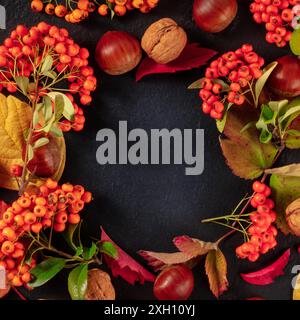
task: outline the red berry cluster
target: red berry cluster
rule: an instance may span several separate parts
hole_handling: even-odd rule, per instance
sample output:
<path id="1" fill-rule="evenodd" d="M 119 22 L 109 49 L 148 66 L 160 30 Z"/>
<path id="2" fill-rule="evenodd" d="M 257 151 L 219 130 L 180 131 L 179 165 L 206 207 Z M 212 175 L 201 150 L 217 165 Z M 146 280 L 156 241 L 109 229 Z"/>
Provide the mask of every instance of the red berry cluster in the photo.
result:
<path id="1" fill-rule="evenodd" d="M 205 114 L 210 114 L 211 117 L 215 119 L 221 119 L 225 109 L 225 102 L 232 103 L 238 105 L 242 105 L 245 100 L 244 92 L 246 87 L 249 88 L 251 80 L 260 78 L 263 72 L 261 68 L 264 64 L 264 59 L 254 52 L 252 45 L 246 44 L 234 52 L 232 51 L 224 54 L 216 60 L 214 60 L 206 70 L 202 88 L 199 94 L 202 100 L 203 100 L 202 109 Z"/>
<path id="2" fill-rule="evenodd" d="M 6 268 L 8 282 L 14 286 L 20 286 L 30 281 L 30 275 L 29 271 L 35 264 L 34 259 L 30 265 L 24 264 L 24 259 L 26 252 L 23 242 L 27 233 L 38 234 L 43 230 L 51 228 L 56 232 L 63 232 L 68 224 L 77 224 L 81 221 L 80 213 L 83 209 L 86 203 L 89 203 L 92 199 L 92 195 L 81 186 L 67 183 L 59 186 L 57 182 L 49 178 L 39 189 L 37 193 L 32 195 L 25 193 L 15 201 L 4 212 L 0 220 L 0 265 Z"/>
<path id="3" fill-rule="evenodd" d="M 274 202 L 268 198 L 271 194 L 271 189 L 266 185 L 258 181 L 254 181 L 253 186 L 254 194 L 251 200 L 251 206 L 257 210 L 250 214 L 250 219 L 252 223 L 247 231 L 250 236 L 250 240 L 246 242 L 237 248 L 236 249 L 236 253 L 238 257 L 243 259 L 246 258 L 250 261 L 254 262 L 259 258 L 260 254 L 264 254 L 277 245 L 276 237 L 277 235 L 277 230 L 272 224 L 276 219 L 276 213 L 273 211 L 274 207 Z"/>
<path id="4" fill-rule="evenodd" d="M 71 39 L 67 30 L 42 22 L 35 26 L 29 29 L 22 25 L 19 25 L 4 42 L 0 47 L 0 91 L 5 87 L 9 93 L 15 93 L 18 89 L 17 84 L 15 80 L 16 76 L 24 76 L 28 78 L 32 78 L 30 82 L 35 82 L 36 74 L 37 70 L 40 70 L 46 56 L 51 56 L 53 60 L 53 70 L 58 74 L 56 82 L 60 82 L 66 78 L 69 82 L 69 97 L 73 102 L 73 96 L 79 94 L 81 105 L 88 105 L 92 102 L 91 94 L 96 88 L 97 81 L 94 75 L 93 69 L 88 64 L 89 51 L 85 48 L 82 48 Z M 36 92 L 36 86 L 28 86 L 28 90 L 27 94 L 29 98 L 41 97 L 50 91 L 54 91 L 55 87 L 42 84 L 56 83 L 53 79 L 44 75 L 40 75 L 43 81 Z M 72 128 L 77 131 L 83 129 L 85 118 L 83 115 L 83 110 L 74 103 L 75 113 L 75 122 L 71 123 L 67 120 L 63 122 L 62 130 L 68 131 Z"/>
<path id="5" fill-rule="evenodd" d="M 266 38 L 267 42 L 276 44 L 279 47 L 284 47 L 289 42 L 291 38 L 292 30 L 291 23 L 295 16 L 293 9 L 294 6 L 300 4 L 300 0 L 256 0 L 250 5 L 250 9 L 253 14 L 254 20 L 258 23 L 265 23 L 265 27 L 267 31 Z"/>

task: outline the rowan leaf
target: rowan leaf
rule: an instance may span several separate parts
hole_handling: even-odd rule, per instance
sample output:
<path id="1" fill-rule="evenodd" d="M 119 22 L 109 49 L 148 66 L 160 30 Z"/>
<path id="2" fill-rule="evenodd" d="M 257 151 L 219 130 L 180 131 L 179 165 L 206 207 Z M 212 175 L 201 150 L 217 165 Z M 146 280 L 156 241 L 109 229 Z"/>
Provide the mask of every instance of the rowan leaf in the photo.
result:
<path id="1" fill-rule="evenodd" d="M 270 179 L 270 186 L 272 189 L 272 195 L 274 195 L 276 206 L 277 219 L 276 222 L 281 231 L 286 235 L 291 232 L 289 228 L 286 221 L 286 215 L 285 211 L 289 204 L 300 197 L 300 177 L 286 176 L 273 174 Z"/>
<path id="2" fill-rule="evenodd" d="M 205 267 L 206 273 L 208 277 L 211 292 L 218 298 L 221 295 L 228 289 L 227 270 L 227 264 L 226 259 L 221 250 L 217 249 L 218 250 L 213 250 L 208 253 L 206 257 L 205 263 Z"/>
<path id="3" fill-rule="evenodd" d="M 264 170 L 271 167 L 277 152 L 277 148 L 271 143 L 262 144 L 259 140 L 259 133 L 253 126 L 241 132 L 248 122 L 257 120 L 258 116 L 257 112 L 252 108 L 248 106 L 243 106 L 243 108 L 233 107 L 229 110 L 224 131 L 225 138 L 220 136 L 220 144 L 227 163 L 235 175 L 245 179 L 254 179 L 263 174 Z"/>

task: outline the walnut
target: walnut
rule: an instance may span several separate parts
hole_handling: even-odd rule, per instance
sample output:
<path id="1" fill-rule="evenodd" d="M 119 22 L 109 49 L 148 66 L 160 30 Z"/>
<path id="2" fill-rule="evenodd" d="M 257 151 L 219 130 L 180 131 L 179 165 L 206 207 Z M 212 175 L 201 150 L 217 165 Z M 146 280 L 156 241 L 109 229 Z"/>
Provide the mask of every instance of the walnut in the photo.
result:
<path id="1" fill-rule="evenodd" d="M 299 237 L 300 237 L 300 198 L 296 200 L 289 205 L 286 210 L 286 219 L 287 223 L 293 234 Z"/>
<path id="2" fill-rule="evenodd" d="M 148 55 L 151 58 L 157 62 L 157 63 L 164 64 L 168 63 L 178 58 L 182 51 L 185 47 L 187 43 L 187 36 L 185 31 L 180 27 L 179 27 L 175 21 L 169 18 L 164 18 L 159 20 L 154 23 L 146 30 L 141 43 L 142 47 Z"/>
<path id="3" fill-rule="evenodd" d="M 88 284 L 86 294 L 85 296 L 86 300 L 115 300 L 115 290 L 112 284 L 109 274 L 99 269 L 91 269 L 93 270 L 89 270 L 88 277 Z"/>

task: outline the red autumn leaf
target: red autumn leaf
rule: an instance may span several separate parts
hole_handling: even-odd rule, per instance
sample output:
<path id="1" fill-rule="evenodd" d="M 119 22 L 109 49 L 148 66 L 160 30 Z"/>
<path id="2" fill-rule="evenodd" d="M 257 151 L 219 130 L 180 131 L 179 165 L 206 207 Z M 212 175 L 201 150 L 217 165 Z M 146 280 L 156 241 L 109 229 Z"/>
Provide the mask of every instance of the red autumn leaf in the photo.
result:
<path id="1" fill-rule="evenodd" d="M 104 254 L 104 258 L 107 264 L 111 270 L 114 277 L 118 277 L 119 276 L 132 285 L 138 280 L 142 285 L 146 281 L 154 282 L 155 276 L 147 270 L 132 258 L 111 240 L 104 230 L 105 229 L 101 228 L 101 241 L 107 241 L 112 243 L 117 249 L 119 254 L 117 259 L 114 259 Z"/>
<path id="2" fill-rule="evenodd" d="M 267 285 L 273 283 L 275 279 L 279 276 L 284 274 L 284 269 L 288 263 L 290 256 L 290 249 L 287 249 L 284 254 L 272 264 L 269 266 L 258 271 L 246 274 L 240 274 L 243 279 L 243 280 L 251 284 L 260 285 Z"/>
<path id="3" fill-rule="evenodd" d="M 203 65 L 214 56 L 218 53 L 213 50 L 199 47 L 199 45 L 194 43 L 195 44 L 188 44 L 183 51 L 179 57 L 175 60 L 167 64 L 159 64 L 150 58 L 145 58 L 140 65 L 137 71 L 136 76 L 136 81 L 141 80 L 144 76 L 152 74 L 167 73 L 174 73 L 178 71 L 191 70 L 189 69 L 197 68 Z"/>

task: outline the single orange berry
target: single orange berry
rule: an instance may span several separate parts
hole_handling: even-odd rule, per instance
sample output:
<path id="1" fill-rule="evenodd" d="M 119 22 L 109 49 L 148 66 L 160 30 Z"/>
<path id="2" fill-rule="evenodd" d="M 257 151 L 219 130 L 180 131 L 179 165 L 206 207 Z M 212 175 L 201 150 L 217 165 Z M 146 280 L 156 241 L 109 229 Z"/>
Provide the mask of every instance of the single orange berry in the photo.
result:
<path id="1" fill-rule="evenodd" d="M 109 7 L 105 4 L 101 4 L 103 5 L 100 5 L 98 9 L 98 13 L 102 16 L 104 16 L 108 15 L 109 9 Z"/>
<path id="2" fill-rule="evenodd" d="M 66 212 L 65 211 L 61 211 L 63 212 L 59 212 L 55 217 L 55 220 L 57 223 L 64 224 L 68 221 L 68 216 Z"/>
<path id="3" fill-rule="evenodd" d="M 125 15 L 127 10 L 125 6 L 121 5 L 116 5 L 114 8 L 115 13 L 119 16 L 123 16 Z"/>
<path id="4" fill-rule="evenodd" d="M 31 276 L 30 272 L 27 272 L 23 274 L 21 278 L 24 283 L 27 283 L 31 281 Z"/>
<path id="5" fill-rule="evenodd" d="M 74 188 L 72 184 L 68 183 L 64 184 L 61 186 L 61 187 L 64 192 L 72 192 Z"/>
<path id="6" fill-rule="evenodd" d="M 24 219 L 22 215 L 16 215 L 14 218 L 14 220 L 17 226 L 20 227 L 21 227 L 25 224 Z"/>
<path id="7" fill-rule="evenodd" d="M 6 254 L 7 255 L 8 255 L 14 252 L 14 244 L 10 241 L 6 241 L 2 243 L 1 249 L 2 253 Z"/>
<path id="8" fill-rule="evenodd" d="M 39 231 L 41 231 L 43 227 L 42 223 L 38 222 L 35 223 L 32 225 L 31 226 L 32 233 L 33 232 L 37 234 L 41 232 Z"/>
<path id="9" fill-rule="evenodd" d="M 51 179 L 47 179 L 46 184 L 47 188 L 51 189 L 52 190 L 56 189 L 58 186 L 58 185 L 57 181 Z"/>
<path id="10" fill-rule="evenodd" d="M 12 286 L 19 287 L 23 285 L 23 283 L 20 278 L 19 276 L 15 275 L 11 282 Z"/>
<path id="11" fill-rule="evenodd" d="M 18 204 L 23 208 L 29 208 L 31 206 L 31 202 L 30 198 L 26 197 L 20 197 L 17 201 Z"/>
<path id="12" fill-rule="evenodd" d="M 38 217 L 44 217 L 47 212 L 47 208 L 46 207 L 41 205 L 36 205 L 38 206 L 35 206 L 33 211 L 37 218 Z"/>
<path id="13" fill-rule="evenodd" d="M 63 5 L 59 5 L 55 7 L 55 12 L 56 16 L 63 18 L 61 17 L 63 17 L 67 14 L 67 10 L 65 6 Z"/>
<path id="14" fill-rule="evenodd" d="M 73 214 L 73 213 L 69 215 L 68 218 L 68 222 L 71 224 L 77 224 L 79 223 L 81 219 L 79 214 Z"/>
<path id="15" fill-rule="evenodd" d="M 42 11 L 43 9 L 43 2 L 40 0 L 35 0 L 31 2 L 31 7 L 33 11 L 38 12 Z"/>
<path id="16" fill-rule="evenodd" d="M 44 228 L 48 228 L 52 226 L 52 220 L 47 218 L 46 220 L 46 218 L 42 220 L 42 224 Z"/>
<path id="17" fill-rule="evenodd" d="M 31 212 L 29 212 L 25 214 L 24 220 L 26 224 L 32 224 L 36 222 L 37 218 L 35 214 Z"/>
<path id="18" fill-rule="evenodd" d="M 88 191 L 85 191 L 84 194 L 83 194 L 81 199 L 86 203 L 90 203 L 92 200 L 92 193 Z"/>
<path id="19" fill-rule="evenodd" d="M 53 15 L 55 12 L 55 7 L 52 3 L 48 3 L 50 4 L 47 4 L 45 8 L 45 12 L 49 15 Z"/>
<path id="20" fill-rule="evenodd" d="M 37 197 L 35 200 L 35 204 L 39 206 L 46 206 L 47 202 L 45 198 L 41 197 Z"/>
<path id="21" fill-rule="evenodd" d="M 65 224 L 57 223 L 55 223 L 53 227 L 54 231 L 59 232 L 63 232 L 65 230 L 66 226 Z"/>
<path id="22" fill-rule="evenodd" d="M 2 234 L 7 240 L 11 241 L 15 241 L 17 237 L 15 231 L 10 227 L 6 227 L 2 230 Z"/>
<path id="23" fill-rule="evenodd" d="M 2 220 L 3 218 L 3 220 L 6 224 L 10 224 L 13 220 L 14 218 L 14 214 L 10 211 L 6 211 L 3 215 Z"/>

